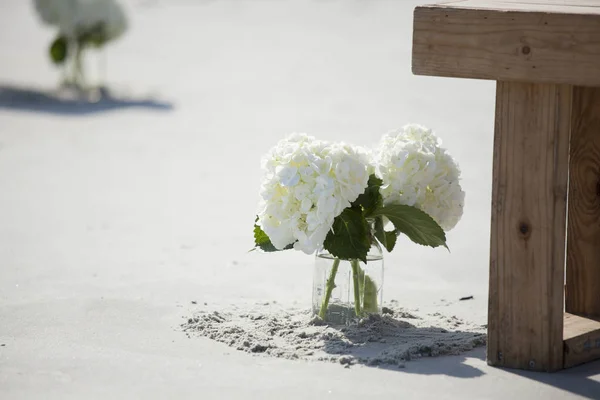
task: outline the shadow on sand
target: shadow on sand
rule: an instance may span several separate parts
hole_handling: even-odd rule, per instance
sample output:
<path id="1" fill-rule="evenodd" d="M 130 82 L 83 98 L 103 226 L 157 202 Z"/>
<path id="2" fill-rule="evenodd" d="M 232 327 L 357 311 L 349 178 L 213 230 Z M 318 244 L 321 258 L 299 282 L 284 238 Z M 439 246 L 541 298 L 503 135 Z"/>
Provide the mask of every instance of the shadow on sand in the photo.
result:
<path id="1" fill-rule="evenodd" d="M 469 357 L 479 357 L 465 355 L 465 351 L 475 349 L 483 354 L 486 341 L 485 335 L 479 332 L 456 330 L 449 330 L 436 326 L 418 327 L 405 319 L 401 320 L 389 317 L 370 316 L 368 322 L 363 326 L 358 325 L 347 327 L 328 325 L 339 333 L 324 338 L 324 351 L 341 357 L 338 362 L 345 364 L 343 357 L 348 356 L 348 363 L 407 373 L 427 375 L 444 375 L 460 378 L 474 378 L 483 376 L 485 372 L 463 362 Z M 420 338 L 420 344 L 410 344 L 414 338 Z M 403 317 L 414 318 L 410 313 L 404 313 Z"/>
<path id="2" fill-rule="evenodd" d="M 498 368 L 499 370 L 548 385 L 583 398 L 596 400 L 600 399 L 600 383 L 597 379 L 600 375 L 600 361 L 590 363 L 553 373 L 532 372 L 502 368 Z M 485 369 L 490 368 L 496 369 L 496 367 L 487 367 L 480 369 L 464 363 L 469 358 L 486 362 L 486 351 L 484 347 L 480 347 L 462 355 L 433 358 L 426 358 L 407 364 L 406 368 L 400 369 L 393 367 L 382 365 L 378 368 L 394 370 L 404 373 L 427 375 L 443 375 L 461 378 L 475 378 L 485 375 Z"/>
<path id="3" fill-rule="evenodd" d="M 600 383 L 598 380 L 600 376 L 600 361 L 596 361 L 587 364 L 553 373 L 542 373 L 516 370 L 504 369 L 505 371 L 542 383 L 552 386 L 570 393 L 575 394 L 584 398 L 597 400 L 600 399 Z M 590 378 L 596 375 L 596 380 Z"/>
<path id="4" fill-rule="evenodd" d="M 459 378 L 478 378 L 493 370 L 516 375 L 542 383 L 588 399 L 600 400 L 600 361 L 590 363 L 554 373 L 544 373 L 483 366 L 477 367 L 486 361 L 486 348 L 480 344 L 486 343 L 472 332 L 452 331 L 440 330 L 439 341 L 431 328 L 419 328 L 405 321 L 396 321 L 395 324 L 386 325 L 384 335 L 388 340 L 383 343 L 377 340 L 364 342 L 364 332 L 362 338 L 356 337 L 351 330 L 340 328 L 344 340 L 351 342 L 352 346 L 340 346 L 340 337 L 333 336 L 325 342 L 325 351 L 331 354 L 352 356 L 355 363 L 377 368 L 396 371 L 402 373 L 426 375 L 443 375 Z M 389 352 L 392 344 L 402 349 L 402 341 L 406 336 L 407 329 L 414 337 L 429 337 L 431 345 L 411 348 L 408 355 Z M 465 340 L 470 341 L 471 336 L 475 349 L 459 355 L 449 355 L 441 357 L 429 357 L 453 353 L 452 343 L 466 344 Z M 404 367 L 399 367 L 403 360 L 411 359 L 415 361 L 407 362 Z M 378 359 L 380 354 L 384 355 L 380 362 L 371 362 Z"/>
<path id="5" fill-rule="evenodd" d="M 38 112 L 70 116 L 81 116 L 129 108 L 141 108 L 159 111 L 171 111 L 174 107 L 171 103 L 149 98 L 145 99 L 125 98 L 112 95 L 107 89 L 103 88 L 97 90 L 92 101 L 76 94 L 71 90 L 44 91 L 0 84 L 0 109 L 4 109 L 33 112 Z"/>

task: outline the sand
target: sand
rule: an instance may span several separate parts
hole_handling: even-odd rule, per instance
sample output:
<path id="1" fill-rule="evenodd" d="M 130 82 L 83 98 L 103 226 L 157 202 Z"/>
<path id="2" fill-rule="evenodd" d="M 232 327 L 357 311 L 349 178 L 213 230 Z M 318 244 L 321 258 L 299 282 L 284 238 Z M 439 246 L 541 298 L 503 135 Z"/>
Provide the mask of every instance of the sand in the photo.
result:
<path id="1" fill-rule="evenodd" d="M 468 323 L 454 316 L 445 316 L 439 313 L 421 316 L 400 307 L 395 300 L 385 307 L 383 315 L 371 315 L 347 326 L 329 325 L 312 315 L 311 310 L 285 308 L 273 303 L 259 304 L 251 308 L 230 310 L 224 309 L 210 311 L 199 309 L 181 327 L 188 337 L 201 336 L 224 343 L 240 351 L 274 357 L 297 360 L 336 362 L 347 367 L 356 364 L 405 368 L 405 362 L 424 357 L 433 357 L 445 355 L 458 355 L 480 346 L 485 346 L 485 328 Z"/>
<path id="2" fill-rule="evenodd" d="M 419 1 L 313 0 L 128 0 L 132 31 L 107 51 L 107 76 L 117 99 L 99 104 L 63 104 L 50 97 L 59 76 L 45 58 L 52 32 L 36 23 L 27 0 L 1 0 L 0 9 L 0 345 L 0 399 L 290 399 L 524 399 L 599 399 L 600 368 L 598 363 L 552 375 L 513 372 L 487 366 L 483 346 L 460 355 L 414 358 L 402 368 L 356 364 L 346 369 L 337 362 L 293 360 L 246 352 L 205 337 L 187 338 L 180 325 L 201 310 L 235 313 L 273 300 L 283 309 L 305 310 L 311 306 L 313 258 L 300 253 L 249 254 L 260 178 L 260 156 L 287 132 L 303 131 L 328 140 L 344 140 L 368 146 L 387 130 L 411 121 L 433 127 L 460 163 L 467 197 L 464 218 L 448 236 L 450 251 L 425 249 L 401 240 L 393 254 L 385 254 L 384 301 L 398 300 L 398 306 L 426 320 L 436 313 L 465 321 L 457 330 L 486 325 L 494 97 L 494 82 L 412 76 L 410 68 L 412 9 Z"/>

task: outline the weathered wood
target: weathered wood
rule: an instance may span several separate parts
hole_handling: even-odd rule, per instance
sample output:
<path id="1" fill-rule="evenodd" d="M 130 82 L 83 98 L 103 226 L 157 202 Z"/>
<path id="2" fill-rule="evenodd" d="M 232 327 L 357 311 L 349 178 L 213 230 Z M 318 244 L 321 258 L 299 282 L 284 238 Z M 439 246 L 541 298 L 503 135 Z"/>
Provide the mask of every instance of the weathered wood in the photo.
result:
<path id="1" fill-rule="evenodd" d="M 497 80 L 491 244 L 488 339 L 488 362 L 493 365 L 535 370 L 552 371 L 600 358 L 600 0 L 457 0 L 438 5 L 417 7 L 414 14 L 413 69 L 414 74 Z M 567 269 L 566 286 L 564 279 L 565 264 Z M 563 316 L 563 305 L 569 314 Z"/>
<path id="2" fill-rule="evenodd" d="M 590 319 L 566 313 L 564 319 L 564 368 L 568 368 L 580 364 L 600 358 L 600 321 Z"/>
<path id="3" fill-rule="evenodd" d="M 568 213 L 566 300 L 566 311 L 573 314 L 600 317 L 600 88 L 574 87 L 571 132 Z"/>
<path id="4" fill-rule="evenodd" d="M 598 2 L 579 0 L 573 3 L 549 0 L 541 1 L 501 1 L 467 0 L 438 5 L 416 7 L 414 14 L 414 25 L 412 66 L 414 74 L 425 75 L 560 84 L 560 83 L 587 86 L 600 86 L 600 7 Z"/>
<path id="5" fill-rule="evenodd" d="M 600 3 L 596 0 L 451 0 L 438 3 L 438 5 L 481 10 L 502 10 L 509 11 L 538 12 L 568 14 L 600 14 Z"/>
<path id="6" fill-rule="evenodd" d="M 563 365 L 563 296 L 569 139 L 572 86 L 566 85 L 530 84 L 511 82 L 498 82 L 497 86 L 493 181 L 488 338 L 488 363 L 500 366 L 545 371 L 559 370 Z"/>

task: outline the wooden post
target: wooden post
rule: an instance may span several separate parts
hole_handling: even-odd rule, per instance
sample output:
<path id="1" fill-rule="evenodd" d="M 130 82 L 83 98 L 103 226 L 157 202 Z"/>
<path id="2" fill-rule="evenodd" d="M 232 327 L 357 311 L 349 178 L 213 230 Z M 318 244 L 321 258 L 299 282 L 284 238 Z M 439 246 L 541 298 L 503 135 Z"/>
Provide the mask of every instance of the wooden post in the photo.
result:
<path id="1" fill-rule="evenodd" d="M 575 87 L 574 94 L 571 139 L 568 228 L 566 298 L 566 311 L 573 314 L 596 317 L 600 317 L 600 88 Z"/>
<path id="2" fill-rule="evenodd" d="M 572 91 L 570 85 L 534 84 L 497 82 L 497 94 L 494 157 L 488 340 L 488 362 L 495 365 L 552 372 L 563 367 L 563 292 L 569 140 L 571 101 Z"/>
<path id="3" fill-rule="evenodd" d="M 573 97 L 570 152 L 568 209 L 568 221 L 565 307 L 567 313 L 575 315 L 568 315 L 565 320 L 565 367 L 567 367 L 600 358 L 600 322 L 580 317 L 584 316 L 600 320 L 600 88 L 575 87 Z"/>
<path id="4" fill-rule="evenodd" d="M 551 371 L 600 358 L 600 0 L 580 0 L 576 2 L 561 0 L 526 1 L 518 0 L 446 0 L 444 4 L 416 7 L 414 17 L 412 69 L 415 74 L 497 80 L 496 102 L 488 328 L 488 362 L 493 365 L 545 371 Z"/>

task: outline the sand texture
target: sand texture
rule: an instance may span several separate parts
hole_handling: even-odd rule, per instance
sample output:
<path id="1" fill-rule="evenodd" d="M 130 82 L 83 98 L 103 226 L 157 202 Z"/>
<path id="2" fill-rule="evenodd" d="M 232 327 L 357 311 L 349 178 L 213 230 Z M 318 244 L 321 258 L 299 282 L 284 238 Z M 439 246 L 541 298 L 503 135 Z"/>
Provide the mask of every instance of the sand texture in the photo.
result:
<path id="1" fill-rule="evenodd" d="M 370 315 L 349 326 L 330 326 L 313 317 L 310 310 L 282 308 L 276 304 L 262 304 L 247 310 L 229 310 L 197 311 L 180 327 L 189 336 L 203 336 L 226 344 L 240 351 L 296 360 L 337 362 L 348 366 L 356 364 L 404 367 L 405 362 L 417 358 L 460 354 L 485 344 L 485 329 L 480 326 L 474 326 L 454 316 L 448 317 L 438 314 L 421 316 L 396 306 L 395 302 L 384 308 L 384 315 Z"/>
<path id="2" fill-rule="evenodd" d="M 412 9 L 424 0 L 125 0 L 132 30 L 104 52 L 109 96 L 92 103 L 55 94 L 59 73 L 47 60 L 47 50 L 55 34 L 36 20 L 29 0 L 0 0 L 0 400 L 140 399 L 249 400 L 364 399 L 441 400 L 600 399 L 600 363 L 548 375 L 489 368 L 483 345 L 457 355 L 428 356 L 467 348 L 480 342 L 487 315 L 495 82 L 415 76 L 411 73 Z M 466 199 L 464 217 L 448 235 L 449 251 L 416 246 L 400 237 L 393 254 L 385 254 L 384 303 L 397 313 L 354 332 L 305 324 L 311 302 L 314 259 L 299 252 L 272 254 L 249 253 L 261 176 L 260 157 L 288 132 L 305 132 L 324 139 L 372 146 L 384 132 L 410 122 L 425 124 L 435 130 L 461 167 Z M 98 64 L 90 57 L 90 73 Z M 362 361 L 381 359 L 380 365 Z"/>

